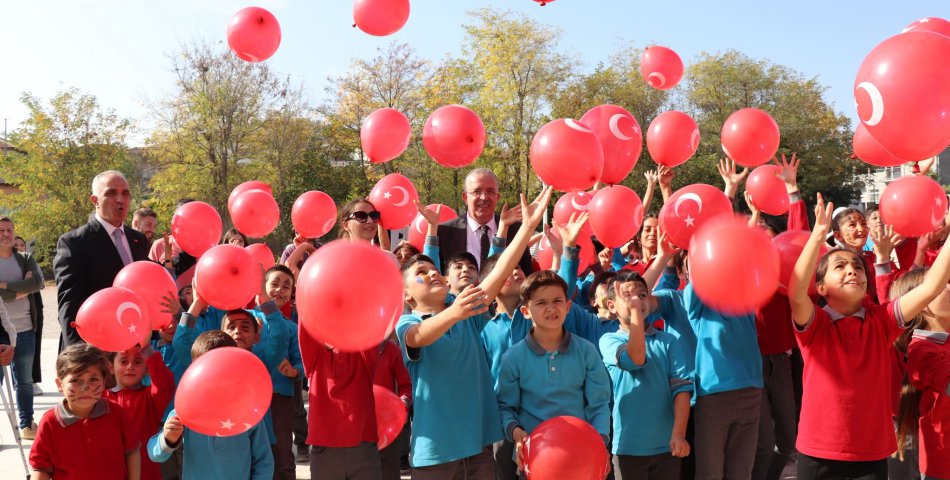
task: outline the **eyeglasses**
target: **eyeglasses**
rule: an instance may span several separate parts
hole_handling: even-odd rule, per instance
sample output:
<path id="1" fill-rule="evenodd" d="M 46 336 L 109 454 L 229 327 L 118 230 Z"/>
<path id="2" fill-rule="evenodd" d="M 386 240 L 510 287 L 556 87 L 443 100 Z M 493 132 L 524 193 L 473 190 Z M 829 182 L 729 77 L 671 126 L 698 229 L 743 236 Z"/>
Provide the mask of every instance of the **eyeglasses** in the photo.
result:
<path id="1" fill-rule="evenodd" d="M 494 190 L 474 190 L 476 191 L 466 192 L 466 193 L 477 198 L 490 198 L 499 195 L 499 192 Z"/>
<path id="2" fill-rule="evenodd" d="M 348 216 L 345 220 L 355 220 L 359 223 L 363 224 L 371 220 L 374 222 L 378 223 L 381 217 L 381 215 L 379 211 L 366 212 L 362 211 L 357 211 Z"/>

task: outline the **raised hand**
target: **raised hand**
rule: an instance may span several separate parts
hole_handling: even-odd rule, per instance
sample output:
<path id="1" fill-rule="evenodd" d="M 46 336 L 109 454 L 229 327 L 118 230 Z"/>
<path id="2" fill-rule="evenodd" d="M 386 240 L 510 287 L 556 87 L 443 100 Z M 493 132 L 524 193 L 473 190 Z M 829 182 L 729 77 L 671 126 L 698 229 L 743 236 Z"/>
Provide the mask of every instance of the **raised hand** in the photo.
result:
<path id="1" fill-rule="evenodd" d="M 892 225 L 884 225 L 883 223 L 876 228 L 870 230 L 870 235 L 874 243 L 874 252 L 876 256 L 876 263 L 884 263 L 889 261 L 895 245 L 900 235 L 895 233 Z"/>
<path id="2" fill-rule="evenodd" d="M 443 205 L 438 205 L 435 210 L 429 208 L 418 200 L 414 200 L 414 203 L 420 215 L 427 221 L 428 225 L 432 226 L 433 225 L 438 226 L 439 222 L 439 218 L 442 206 Z"/>
<path id="3" fill-rule="evenodd" d="M 658 235 L 657 252 L 657 258 L 671 258 L 683 250 L 670 241 L 666 232 L 658 228 L 657 231 Z"/>
<path id="4" fill-rule="evenodd" d="M 497 236 L 504 239 L 507 235 L 508 228 L 515 223 L 522 221 L 522 212 L 521 205 L 517 205 L 509 209 L 506 202 L 502 208 L 498 224 Z"/>
<path id="5" fill-rule="evenodd" d="M 671 187 L 672 180 L 675 175 L 675 170 L 664 165 L 660 165 L 657 170 L 658 180 L 659 184 L 661 188 L 667 188 Z"/>
<path id="6" fill-rule="evenodd" d="M 736 164 L 734 160 L 727 158 L 720 160 L 717 166 L 718 171 L 724 182 L 724 191 L 729 198 L 734 198 L 738 190 L 738 187 L 748 174 L 749 172 L 748 168 L 743 168 L 743 171 L 737 173 Z"/>
<path id="7" fill-rule="evenodd" d="M 644 172 L 644 176 L 649 185 L 654 185 L 659 181 L 659 176 L 656 170 L 651 170 Z M 664 168 L 661 165 L 660 168 Z"/>
<path id="8" fill-rule="evenodd" d="M 571 214 L 567 225 L 562 225 L 555 221 L 552 223 L 559 233 L 564 246 L 571 247 L 575 247 L 582 229 L 586 223 L 589 216 L 587 212 L 583 212 L 579 214 L 575 212 Z"/>
<path id="9" fill-rule="evenodd" d="M 546 186 L 541 191 L 534 201 L 529 204 L 523 194 L 521 196 L 521 209 L 524 222 L 527 228 L 534 230 L 540 223 L 543 217 L 545 211 L 549 203 L 551 195 L 554 187 Z"/>
<path id="10" fill-rule="evenodd" d="M 813 234 L 819 234 L 823 237 L 828 233 L 831 223 L 834 210 L 834 205 L 831 201 L 826 205 L 821 194 L 818 193 L 814 211 L 816 220 L 813 230 Z"/>
<path id="11" fill-rule="evenodd" d="M 545 225 L 543 228 L 543 236 L 547 239 L 556 258 L 560 258 L 563 252 L 563 248 L 564 242 L 563 237 L 559 237 L 553 234 L 549 226 Z M 554 223 L 556 227 L 558 222 L 554 221 Z"/>
<path id="12" fill-rule="evenodd" d="M 453 318 L 460 319 L 465 319 L 477 314 L 484 313 L 488 308 L 483 289 L 473 285 L 464 288 L 456 298 L 452 305 L 447 308 L 448 312 Z"/>
<path id="13" fill-rule="evenodd" d="M 773 158 L 773 163 L 781 169 L 777 176 L 785 183 L 786 187 L 787 193 L 791 193 L 798 191 L 797 178 L 797 174 L 800 164 L 800 159 L 797 158 L 797 153 L 793 152 L 791 159 L 787 161 L 785 154 L 782 154 L 780 163 L 777 157 Z"/>

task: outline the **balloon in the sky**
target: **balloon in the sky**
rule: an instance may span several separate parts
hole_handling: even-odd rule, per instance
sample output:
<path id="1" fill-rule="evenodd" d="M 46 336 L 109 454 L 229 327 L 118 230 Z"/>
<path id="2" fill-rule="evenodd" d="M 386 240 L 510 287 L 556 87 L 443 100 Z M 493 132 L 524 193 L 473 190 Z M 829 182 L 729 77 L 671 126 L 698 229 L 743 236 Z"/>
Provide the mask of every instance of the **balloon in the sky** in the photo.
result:
<path id="1" fill-rule="evenodd" d="M 635 117 L 622 107 L 614 105 L 601 105 L 591 109 L 580 119 L 580 123 L 591 129 L 599 139 L 604 155 L 604 165 L 601 182 L 608 185 L 618 184 L 629 174 L 636 164 L 642 150 L 643 139 L 641 129 Z"/>
<path id="2" fill-rule="evenodd" d="M 643 78 L 649 85 L 658 90 L 668 90 L 674 87 L 682 78 L 684 69 L 683 62 L 677 53 L 671 49 L 661 46 L 651 46 L 644 50 L 641 58 L 640 67 L 640 71 Z"/>
<path id="3" fill-rule="evenodd" d="M 364 32 L 376 36 L 386 36 L 396 33 L 406 24 L 410 13 L 410 5 L 409 0 L 354 0 L 353 13 L 355 25 Z"/>
<path id="4" fill-rule="evenodd" d="M 698 149 L 700 142 L 700 132 L 694 120 L 685 113 L 678 111 L 666 111 L 657 116 L 649 126 L 646 138 L 647 148 L 652 159 L 658 164 L 673 168 L 687 161 Z"/>
<path id="5" fill-rule="evenodd" d="M 247 7 L 238 11 L 232 16 L 227 29 L 227 38 L 230 49 L 241 59 L 251 62 L 259 62 L 268 59 L 275 53 L 281 42 L 281 31 L 280 26 L 274 15 L 267 10 L 259 7 Z"/>

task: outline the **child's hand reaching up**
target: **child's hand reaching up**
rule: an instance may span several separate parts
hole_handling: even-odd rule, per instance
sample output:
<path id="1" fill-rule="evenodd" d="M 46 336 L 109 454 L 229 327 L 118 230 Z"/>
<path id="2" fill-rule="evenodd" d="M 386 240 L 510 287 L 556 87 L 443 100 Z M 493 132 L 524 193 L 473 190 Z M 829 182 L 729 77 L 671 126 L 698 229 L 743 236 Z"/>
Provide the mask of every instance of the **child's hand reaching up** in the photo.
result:
<path id="1" fill-rule="evenodd" d="M 183 425 L 177 416 L 178 415 L 170 415 L 163 426 L 163 433 L 166 443 L 170 445 L 176 445 L 180 440 L 183 433 Z"/>
<path id="2" fill-rule="evenodd" d="M 567 225 L 562 225 L 555 221 L 553 223 L 554 226 L 558 231 L 564 246 L 569 247 L 576 247 L 578 239 L 583 228 L 587 221 L 589 216 L 587 212 L 584 212 L 579 214 L 575 213 L 571 214 Z"/>
<path id="3" fill-rule="evenodd" d="M 554 187 L 546 186 L 541 191 L 534 201 L 529 204 L 523 194 L 521 197 L 521 210 L 525 226 L 533 231 L 540 223 L 550 200 L 551 195 Z"/>
<path id="4" fill-rule="evenodd" d="M 815 224 L 813 230 L 813 236 L 819 235 L 823 241 L 830 227 L 834 210 L 834 204 L 832 203 L 825 204 L 822 195 L 818 193 L 815 208 Z"/>

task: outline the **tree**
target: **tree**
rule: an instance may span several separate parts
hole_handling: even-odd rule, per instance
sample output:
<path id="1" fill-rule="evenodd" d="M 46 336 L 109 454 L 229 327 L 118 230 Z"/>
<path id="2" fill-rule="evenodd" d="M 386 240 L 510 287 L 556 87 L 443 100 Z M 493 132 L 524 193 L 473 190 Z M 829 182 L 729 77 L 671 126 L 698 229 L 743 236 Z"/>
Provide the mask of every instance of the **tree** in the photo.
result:
<path id="1" fill-rule="evenodd" d="M 136 185 L 140 177 L 129 156 L 125 144 L 126 137 L 132 127 L 131 122 L 100 106 L 95 97 L 73 88 L 57 93 L 45 106 L 43 100 L 30 93 L 23 93 L 20 100 L 30 112 L 20 128 L 13 133 L 8 141 L 26 154 L 11 153 L 0 158 L 0 177 L 17 186 L 21 192 L 4 196 L 4 203 L 12 211 L 18 234 L 27 238 L 35 238 L 37 255 L 42 262 L 51 261 L 54 244 L 60 235 L 87 222 L 94 208 L 90 201 L 92 178 L 103 171 L 113 169 L 125 172 L 131 184 Z M 133 195 L 138 196 L 142 190 L 133 188 Z"/>

